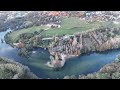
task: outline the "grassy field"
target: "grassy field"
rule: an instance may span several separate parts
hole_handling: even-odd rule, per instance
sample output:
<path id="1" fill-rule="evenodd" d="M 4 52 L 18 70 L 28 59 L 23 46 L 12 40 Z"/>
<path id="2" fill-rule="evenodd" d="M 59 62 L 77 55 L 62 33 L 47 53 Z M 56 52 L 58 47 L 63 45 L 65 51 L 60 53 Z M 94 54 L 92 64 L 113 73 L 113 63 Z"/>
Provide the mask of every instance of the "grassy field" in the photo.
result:
<path id="1" fill-rule="evenodd" d="M 18 39 L 20 34 L 27 33 L 34 33 L 34 31 L 40 31 L 42 29 L 46 29 L 48 27 L 46 26 L 35 26 L 25 29 L 18 30 L 13 32 L 9 34 L 9 38 L 10 38 L 12 42 L 16 42 Z"/>
<path id="2" fill-rule="evenodd" d="M 56 35 L 71 34 L 73 34 L 77 32 L 81 32 L 88 31 L 94 28 L 95 29 L 100 28 L 98 27 L 105 26 L 114 27 L 114 25 L 110 22 L 100 22 L 96 21 L 94 22 L 90 22 L 83 20 L 78 19 L 80 18 L 75 17 L 72 17 L 68 18 L 63 18 L 62 20 L 61 27 L 59 28 L 51 28 L 43 32 L 42 31 L 42 35 L 46 37 Z M 10 39 L 14 42 L 16 42 L 17 41 L 20 34 L 25 33 L 33 33 L 35 31 L 40 31 L 41 29 L 45 29 L 49 27 L 46 26 L 35 26 L 25 29 L 23 29 L 15 31 L 10 34 Z M 115 26 L 118 27 L 120 26 L 120 25 Z"/>

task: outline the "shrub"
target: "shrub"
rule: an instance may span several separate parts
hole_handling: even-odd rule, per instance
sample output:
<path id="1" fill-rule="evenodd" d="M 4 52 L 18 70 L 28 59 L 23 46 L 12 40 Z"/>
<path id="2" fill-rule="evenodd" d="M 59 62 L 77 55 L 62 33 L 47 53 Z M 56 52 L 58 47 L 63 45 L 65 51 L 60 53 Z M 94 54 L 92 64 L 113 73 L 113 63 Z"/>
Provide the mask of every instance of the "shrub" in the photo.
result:
<path id="1" fill-rule="evenodd" d="M 73 79 L 77 79 L 78 78 L 74 75 L 70 75 L 72 76 L 69 78 Z"/>
<path id="2" fill-rule="evenodd" d="M 112 79 L 120 79 L 120 73 L 118 72 L 116 72 L 112 74 Z"/>
<path id="3" fill-rule="evenodd" d="M 70 79 L 70 75 L 69 77 L 68 75 L 63 78 L 65 79 Z"/>

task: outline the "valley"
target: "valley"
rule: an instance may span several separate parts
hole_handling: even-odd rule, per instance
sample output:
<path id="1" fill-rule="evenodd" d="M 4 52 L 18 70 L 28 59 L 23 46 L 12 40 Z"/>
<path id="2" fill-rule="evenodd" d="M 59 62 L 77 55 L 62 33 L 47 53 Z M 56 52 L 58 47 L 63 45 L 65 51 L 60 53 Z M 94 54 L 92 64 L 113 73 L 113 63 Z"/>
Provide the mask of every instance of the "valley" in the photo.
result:
<path id="1" fill-rule="evenodd" d="M 119 67 L 119 61 L 114 60 L 118 57 L 116 56 L 120 54 L 119 47 L 120 49 L 120 30 L 119 17 L 118 19 L 119 13 L 115 12 L 95 12 L 82 12 L 78 11 L 78 12 L 67 11 L 59 12 L 55 11 L 51 12 L 47 11 L 34 11 L 28 12 L 30 11 L 22 13 L 24 14 L 19 16 L 19 14 L 16 16 L 15 12 L 9 16 L 9 13 L 5 14 L 7 18 L 0 19 L 0 22 L 5 22 L 1 24 L 0 25 L 0 40 L 1 38 L 0 47 L 0 57 L 4 57 L 10 59 L 12 59 L 28 67 L 36 76 L 35 78 L 43 78 L 48 79 L 46 78 L 56 79 L 58 78 L 63 79 L 61 78 L 68 79 L 73 79 L 77 78 L 82 79 L 100 79 L 104 78 L 107 79 L 120 78 L 116 75 L 119 75 L 119 68 L 114 69 L 112 73 L 109 69 L 105 70 L 106 68 L 111 67 L 110 70 L 113 69 L 111 65 L 118 67 Z M 13 76 L 12 73 L 8 73 L 11 75 L 7 75 L 9 76 Z M 0 75 L 4 75 L 4 72 L 3 74 Z M 7 77 L 10 78 L 12 77 Z M 22 78 L 24 77 L 19 77 Z"/>

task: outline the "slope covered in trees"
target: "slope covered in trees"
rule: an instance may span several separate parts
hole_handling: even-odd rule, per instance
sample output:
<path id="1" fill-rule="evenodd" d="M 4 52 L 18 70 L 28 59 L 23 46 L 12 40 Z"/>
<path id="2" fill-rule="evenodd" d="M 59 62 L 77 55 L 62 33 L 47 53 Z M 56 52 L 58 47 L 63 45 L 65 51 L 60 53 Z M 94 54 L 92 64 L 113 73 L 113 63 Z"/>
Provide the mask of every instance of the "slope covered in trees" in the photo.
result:
<path id="1" fill-rule="evenodd" d="M 12 60 L 6 58 L 0 57 L 0 79 L 38 79 L 38 77 L 31 72 L 28 67 L 25 66 L 19 63 Z"/>

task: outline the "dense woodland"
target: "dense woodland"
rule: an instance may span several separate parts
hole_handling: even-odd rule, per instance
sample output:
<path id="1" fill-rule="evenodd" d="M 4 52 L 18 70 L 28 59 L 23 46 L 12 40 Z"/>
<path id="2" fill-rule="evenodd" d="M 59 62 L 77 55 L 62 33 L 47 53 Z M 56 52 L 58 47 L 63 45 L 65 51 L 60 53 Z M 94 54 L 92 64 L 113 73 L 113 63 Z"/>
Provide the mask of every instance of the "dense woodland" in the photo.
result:
<path id="1" fill-rule="evenodd" d="M 28 67 L 25 66 L 20 64 L 20 63 L 14 61 L 6 58 L 0 57 L 0 79 L 38 79 L 38 77 L 31 72 Z"/>

